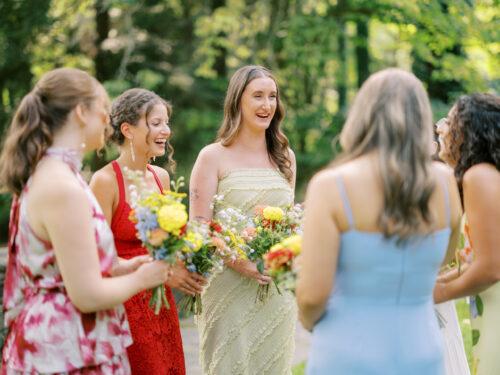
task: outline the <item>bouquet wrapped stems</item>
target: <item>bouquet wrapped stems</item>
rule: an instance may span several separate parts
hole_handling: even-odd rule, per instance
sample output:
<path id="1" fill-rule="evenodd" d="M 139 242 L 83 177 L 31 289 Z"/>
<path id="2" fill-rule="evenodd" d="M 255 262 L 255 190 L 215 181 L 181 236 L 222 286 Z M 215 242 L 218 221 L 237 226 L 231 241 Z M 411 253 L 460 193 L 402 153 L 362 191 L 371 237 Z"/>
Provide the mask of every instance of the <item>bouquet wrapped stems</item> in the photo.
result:
<path id="1" fill-rule="evenodd" d="M 198 294 L 192 295 L 194 296 L 189 295 L 185 295 L 181 300 L 179 303 L 179 309 L 187 313 L 191 313 L 195 315 L 198 315 L 202 313 L 202 306 L 201 295 L 197 293 Z"/>
<path id="2" fill-rule="evenodd" d="M 265 302 L 269 296 L 269 292 L 271 284 L 269 283 L 264 285 L 260 284 L 258 288 L 256 297 L 256 301 L 263 302 Z M 272 282 L 276 288 L 279 295 L 282 295 L 282 293 L 274 277 Z"/>
<path id="3" fill-rule="evenodd" d="M 154 309 L 154 312 L 157 316 L 163 305 L 166 309 L 170 309 L 170 305 L 166 296 L 166 292 L 165 285 L 161 285 L 156 287 L 152 290 L 152 296 L 149 302 L 149 306 Z"/>

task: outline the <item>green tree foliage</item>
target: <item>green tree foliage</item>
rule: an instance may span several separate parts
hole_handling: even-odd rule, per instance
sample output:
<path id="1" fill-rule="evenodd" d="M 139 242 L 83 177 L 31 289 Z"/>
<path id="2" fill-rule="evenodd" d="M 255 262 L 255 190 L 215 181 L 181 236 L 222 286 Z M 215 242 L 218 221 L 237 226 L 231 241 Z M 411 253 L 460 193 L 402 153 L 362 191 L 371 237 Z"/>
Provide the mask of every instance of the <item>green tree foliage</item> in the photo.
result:
<path id="1" fill-rule="evenodd" d="M 0 4 L 0 127 L 5 128 L 9 117 L 19 100 L 30 88 L 34 78 L 55 67 L 72 66 L 88 70 L 104 83 L 112 97 L 131 87 L 139 86 L 153 90 L 173 104 L 173 141 L 179 166 L 178 173 L 188 176 L 198 151 L 213 139 L 221 121 L 224 95 L 229 76 L 243 64 L 260 64 L 270 67 L 277 76 L 287 113 L 284 128 L 297 155 L 299 199 L 308 177 L 330 161 L 336 151 L 335 140 L 344 120 L 348 106 L 359 87 L 370 73 L 388 66 L 398 66 L 414 71 L 427 87 L 432 98 L 437 118 L 445 114 L 451 101 L 464 92 L 498 90 L 500 43 L 499 26 L 500 8 L 498 0 L 427 0 L 404 2 L 393 0 L 199 0 L 3 0 Z M 87 164 L 94 171 L 117 153 L 111 149 L 102 156 L 88 157 Z M 4 218 L 8 203 L 4 202 L 0 216 Z"/>

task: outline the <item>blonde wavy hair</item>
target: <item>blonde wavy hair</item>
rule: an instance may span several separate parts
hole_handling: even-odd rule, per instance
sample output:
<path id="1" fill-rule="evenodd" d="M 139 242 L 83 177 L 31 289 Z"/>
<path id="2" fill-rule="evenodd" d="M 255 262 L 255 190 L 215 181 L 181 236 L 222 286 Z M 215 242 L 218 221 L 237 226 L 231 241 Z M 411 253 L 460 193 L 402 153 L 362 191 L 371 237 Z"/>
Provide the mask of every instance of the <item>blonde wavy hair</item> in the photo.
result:
<path id="1" fill-rule="evenodd" d="M 241 98 L 245 89 L 252 80 L 265 77 L 270 78 L 275 82 L 277 91 L 277 105 L 275 113 L 268 128 L 265 133 L 267 149 L 269 156 L 290 183 L 294 175 L 292 174 L 291 163 L 288 147 L 289 143 L 287 138 L 281 129 L 281 123 L 285 115 L 285 111 L 280 99 L 279 89 L 275 78 L 269 70 L 261 66 L 249 65 L 238 69 L 233 75 L 230 80 L 227 91 L 224 104 L 224 118 L 222 124 L 218 130 L 217 139 L 222 145 L 227 146 L 232 144 L 236 138 L 241 128 L 242 119 L 241 110 Z"/>
<path id="2" fill-rule="evenodd" d="M 340 136 L 340 142 L 344 151 L 335 163 L 343 163 L 376 150 L 378 157 L 378 164 L 383 184 L 384 206 L 379 219 L 379 225 L 386 237 L 396 237 L 402 242 L 413 235 L 422 232 L 423 224 L 432 229 L 433 218 L 429 209 L 430 198 L 435 188 L 435 181 L 431 173 L 431 162 L 430 147 L 433 137 L 432 113 L 428 96 L 421 82 L 411 73 L 399 69 L 391 68 L 375 73 L 367 79 L 356 96 Z"/>

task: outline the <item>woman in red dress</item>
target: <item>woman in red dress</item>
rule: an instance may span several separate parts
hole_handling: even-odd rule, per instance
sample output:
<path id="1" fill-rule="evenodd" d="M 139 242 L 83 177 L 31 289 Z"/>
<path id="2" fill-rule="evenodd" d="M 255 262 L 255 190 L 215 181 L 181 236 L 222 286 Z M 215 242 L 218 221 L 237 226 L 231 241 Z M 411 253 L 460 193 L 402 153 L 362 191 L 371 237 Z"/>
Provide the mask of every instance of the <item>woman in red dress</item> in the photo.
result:
<path id="1" fill-rule="evenodd" d="M 118 256 L 126 259 L 148 253 L 136 236 L 135 226 L 129 219 L 131 208 L 129 204 L 127 179 L 123 176 L 122 169 L 126 167 L 131 170 L 143 170 L 146 185 L 150 188 L 162 191 L 169 188 L 170 180 L 167 171 L 159 167 L 148 164 L 151 158 L 164 155 L 167 149 L 169 153 L 168 159 L 171 167 L 174 163 L 171 157 L 173 150 L 168 141 L 170 135 L 169 120 L 171 113 L 170 105 L 154 93 L 144 89 L 131 89 L 126 91 L 113 102 L 111 113 L 111 124 L 114 130 L 113 139 L 120 147 L 120 154 L 118 158 L 95 173 L 91 182 L 91 187 L 103 209 L 106 218 L 111 225 L 115 240 Z M 184 293 L 192 295 L 201 292 L 205 280 L 197 274 L 188 272 L 182 265 L 174 267 L 166 289 L 170 310 L 162 309 L 158 315 L 147 305 L 152 294 L 147 291 L 136 295 L 126 302 L 125 305 L 134 343 L 127 349 L 133 374 L 185 374 L 185 366 L 179 322 L 174 298 L 170 287 L 176 288 Z"/>

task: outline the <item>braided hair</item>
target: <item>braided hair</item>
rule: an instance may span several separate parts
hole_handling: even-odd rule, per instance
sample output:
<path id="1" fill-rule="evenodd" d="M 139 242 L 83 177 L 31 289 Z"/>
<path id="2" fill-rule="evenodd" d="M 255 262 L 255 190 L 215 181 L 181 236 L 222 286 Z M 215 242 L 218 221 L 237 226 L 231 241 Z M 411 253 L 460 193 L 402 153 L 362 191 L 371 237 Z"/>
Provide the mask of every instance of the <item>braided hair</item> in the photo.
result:
<path id="1" fill-rule="evenodd" d="M 156 104 L 160 104 L 164 105 L 170 118 L 172 112 L 172 108 L 170 104 L 155 93 L 146 89 L 138 88 L 133 88 L 124 92 L 113 101 L 110 116 L 110 120 L 113 131 L 110 139 L 120 146 L 124 143 L 125 138 L 121 130 L 121 125 L 125 122 L 134 126 L 137 125 L 142 116 L 145 116 L 146 124 L 149 127 L 147 120 L 150 113 Z M 175 169 L 176 163 L 173 157 L 174 149 L 167 139 L 167 164 L 168 168 L 172 173 Z"/>

